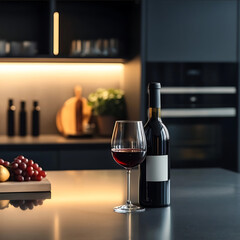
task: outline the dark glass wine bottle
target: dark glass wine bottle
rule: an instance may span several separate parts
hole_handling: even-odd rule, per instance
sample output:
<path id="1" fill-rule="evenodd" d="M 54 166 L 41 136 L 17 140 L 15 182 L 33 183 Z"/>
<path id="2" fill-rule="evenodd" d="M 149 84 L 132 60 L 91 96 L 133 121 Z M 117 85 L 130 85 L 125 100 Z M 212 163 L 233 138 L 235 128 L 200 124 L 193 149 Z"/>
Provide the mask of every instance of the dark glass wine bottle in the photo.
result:
<path id="1" fill-rule="evenodd" d="M 26 136 L 27 132 L 27 114 L 25 108 L 25 101 L 21 101 L 20 105 L 19 120 L 19 135 L 22 136 Z"/>
<path id="2" fill-rule="evenodd" d="M 39 136 L 40 132 L 40 107 L 38 103 L 38 101 L 34 101 L 33 103 L 32 118 L 32 136 Z"/>
<path id="3" fill-rule="evenodd" d="M 168 154 L 169 152 L 169 135 L 168 131 L 166 127 L 163 123 L 161 119 L 161 115 L 160 90 L 161 86 L 160 83 L 153 82 L 148 84 L 149 104 L 149 118 L 147 122 L 144 127 L 147 143 L 147 154 L 146 159 L 140 166 L 140 179 L 139 200 L 141 205 L 147 207 L 162 207 L 170 205 L 170 162 Z"/>
<path id="4" fill-rule="evenodd" d="M 9 99 L 7 114 L 7 132 L 8 136 L 14 136 L 15 134 L 15 109 L 16 109 L 13 103 L 13 99 Z"/>

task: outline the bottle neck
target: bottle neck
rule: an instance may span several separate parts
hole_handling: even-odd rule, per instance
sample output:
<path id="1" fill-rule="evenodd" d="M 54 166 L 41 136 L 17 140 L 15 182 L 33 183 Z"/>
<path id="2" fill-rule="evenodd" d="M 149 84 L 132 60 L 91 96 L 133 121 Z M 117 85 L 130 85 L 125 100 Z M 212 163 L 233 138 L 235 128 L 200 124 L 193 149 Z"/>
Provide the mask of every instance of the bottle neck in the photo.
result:
<path id="1" fill-rule="evenodd" d="M 160 118 L 161 116 L 161 103 L 160 88 L 149 88 L 149 118 Z"/>
<path id="2" fill-rule="evenodd" d="M 154 108 L 150 107 L 149 110 L 149 118 L 161 118 L 161 108 Z"/>

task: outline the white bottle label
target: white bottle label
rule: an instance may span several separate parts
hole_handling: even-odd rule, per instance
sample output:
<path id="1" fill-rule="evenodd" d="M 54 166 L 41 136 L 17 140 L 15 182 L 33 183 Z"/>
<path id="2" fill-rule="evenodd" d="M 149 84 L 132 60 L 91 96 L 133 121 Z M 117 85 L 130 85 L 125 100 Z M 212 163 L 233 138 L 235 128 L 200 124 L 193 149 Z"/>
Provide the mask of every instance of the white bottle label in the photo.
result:
<path id="1" fill-rule="evenodd" d="M 157 182 L 162 181 L 168 181 L 168 155 L 159 155 L 157 156 L 147 156 L 146 159 L 146 181 L 153 181 Z"/>

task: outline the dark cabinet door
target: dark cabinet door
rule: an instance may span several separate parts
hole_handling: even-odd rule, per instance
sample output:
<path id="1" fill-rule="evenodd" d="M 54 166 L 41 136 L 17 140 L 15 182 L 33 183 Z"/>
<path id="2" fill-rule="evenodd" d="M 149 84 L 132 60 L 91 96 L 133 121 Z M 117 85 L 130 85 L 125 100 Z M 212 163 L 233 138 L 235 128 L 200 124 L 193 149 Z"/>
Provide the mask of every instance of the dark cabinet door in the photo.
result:
<path id="1" fill-rule="evenodd" d="M 156 0 L 149 0 L 146 2 L 147 20 L 146 30 L 147 54 L 147 60 L 152 62 L 161 61 L 192 61 L 237 62 L 237 0 Z"/>
<path id="2" fill-rule="evenodd" d="M 120 166 L 116 164 L 111 156 L 110 150 L 108 149 L 101 148 L 97 149 L 85 148 L 87 149 L 77 150 L 70 150 L 60 151 L 60 169 L 63 170 L 70 170 L 97 169 L 112 169 L 121 168 Z"/>
<path id="3" fill-rule="evenodd" d="M 57 170 L 59 169 L 59 165 L 57 157 L 58 157 L 57 151 L 37 150 L 31 150 L 27 147 L 19 147 L 19 150 L 15 149 L 10 150 L 6 151 L 2 150 L 0 151 L 1 157 L 2 158 L 7 161 L 12 162 L 16 156 L 17 157 L 18 155 L 22 155 L 27 158 L 30 159 L 34 160 L 37 163 L 45 170 Z"/>
<path id="4" fill-rule="evenodd" d="M 51 0 L 43 1 L 37 0 L 35 1 L 0 1 L 0 43 L 1 41 L 0 57 L 21 57 L 48 56 L 50 52 L 50 26 L 50 9 L 49 5 Z"/>

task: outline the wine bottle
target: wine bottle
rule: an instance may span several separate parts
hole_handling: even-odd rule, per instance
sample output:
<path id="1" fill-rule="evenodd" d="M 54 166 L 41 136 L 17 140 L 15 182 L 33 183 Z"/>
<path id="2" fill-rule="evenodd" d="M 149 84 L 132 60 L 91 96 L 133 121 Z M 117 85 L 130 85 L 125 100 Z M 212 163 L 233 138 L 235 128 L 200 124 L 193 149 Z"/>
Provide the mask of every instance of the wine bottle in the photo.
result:
<path id="1" fill-rule="evenodd" d="M 8 136 L 14 136 L 15 134 L 15 109 L 16 109 L 13 103 L 13 99 L 9 99 L 7 114 L 7 132 Z"/>
<path id="2" fill-rule="evenodd" d="M 38 101 L 34 101 L 33 103 L 32 118 L 32 136 L 39 136 L 40 132 L 40 107 L 38 103 Z"/>
<path id="3" fill-rule="evenodd" d="M 25 108 L 25 101 L 21 101 L 20 105 L 19 120 L 19 135 L 22 136 L 26 136 L 27 132 L 27 114 Z"/>
<path id="4" fill-rule="evenodd" d="M 147 155 L 145 160 L 140 166 L 140 179 L 139 200 L 141 205 L 147 207 L 162 207 L 170 205 L 170 163 L 168 154 L 169 150 L 169 135 L 168 131 L 166 127 L 163 123 L 160 115 L 161 111 L 160 96 L 160 91 L 161 85 L 157 82 L 153 82 L 148 84 L 149 104 L 149 118 L 147 122 L 144 127 L 147 143 Z"/>

